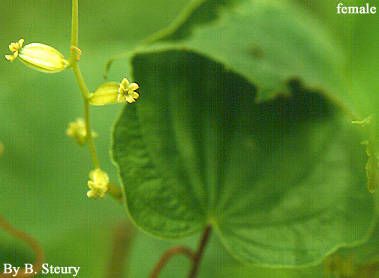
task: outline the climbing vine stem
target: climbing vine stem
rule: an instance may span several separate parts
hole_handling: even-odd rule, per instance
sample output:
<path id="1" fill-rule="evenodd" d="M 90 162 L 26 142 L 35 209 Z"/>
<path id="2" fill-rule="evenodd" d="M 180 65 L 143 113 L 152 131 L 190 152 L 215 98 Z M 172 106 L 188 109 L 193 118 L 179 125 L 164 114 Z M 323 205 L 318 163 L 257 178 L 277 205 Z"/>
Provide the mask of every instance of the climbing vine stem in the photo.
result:
<path id="1" fill-rule="evenodd" d="M 197 277 L 197 276 L 202 258 L 206 247 L 209 241 L 212 229 L 210 225 L 204 230 L 199 243 L 198 249 L 197 249 L 193 259 L 192 267 L 189 274 L 188 278 L 193 278 Z"/>
<path id="2" fill-rule="evenodd" d="M 91 124 L 89 106 L 89 98 L 90 92 L 87 86 L 82 73 L 79 66 L 78 61 L 79 61 L 81 52 L 78 45 L 79 43 L 79 14 L 78 10 L 79 6 L 78 4 L 78 0 L 72 0 L 72 20 L 71 43 L 71 52 L 70 63 L 81 92 L 82 94 L 84 105 L 84 117 L 86 130 L 87 142 L 90 154 L 95 168 L 100 168 L 100 162 L 97 153 L 96 147 L 94 143 L 93 135 L 91 129 Z"/>
<path id="3" fill-rule="evenodd" d="M 101 168 L 99 157 L 97 153 L 96 147 L 94 141 L 94 135 L 92 131 L 91 126 L 90 104 L 89 102 L 90 92 L 86 83 L 83 75 L 80 69 L 79 62 L 81 54 L 81 51 L 79 47 L 79 5 L 78 0 L 72 0 L 72 28 L 71 32 L 70 65 L 73 71 L 75 77 L 77 81 L 83 99 L 84 117 L 85 126 L 86 134 L 86 141 L 92 161 L 94 168 L 97 169 Z M 122 200 L 122 194 L 120 189 L 117 185 L 109 184 L 109 194 L 118 201 Z"/>
<path id="4" fill-rule="evenodd" d="M 168 263 L 170 259 L 177 255 L 181 255 L 186 256 L 192 263 L 194 258 L 194 254 L 191 249 L 184 246 L 176 246 L 169 249 L 163 253 L 158 262 L 155 266 L 150 276 L 150 278 L 158 278 L 163 269 Z"/>
<path id="5" fill-rule="evenodd" d="M 212 229 L 210 225 L 205 228 L 205 229 L 202 235 L 197 249 L 195 252 L 188 248 L 184 246 L 176 246 L 169 249 L 165 252 L 163 254 L 160 258 L 158 262 L 155 266 L 149 278 L 158 278 L 161 273 L 163 269 L 174 256 L 179 255 L 183 255 L 187 257 L 191 262 L 191 268 L 189 273 L 188 278 L 193 278 L 197 277 L 203 255 L 206 247 L 209 241 Z"/>
<path id="6" fill-rule="evenodd" d="M 33 266 L 35 273 L 39 272 L 41 270 L 44 259 L 44 252 L 40 244 L 32 237 L 26 233 L 13 227 L 7 220 L 0 215 L 0 228 L 9 234 L 29 245 L 35 255 L 35 260 Z M 32 277 L 36 275 L 33 273 L 30 274 L 26 273 L 25 269 L 21 269 L 17 276 L 18 277 Z M 0 274 L 0 278 L 10 277 L 10 275 L 4 274 Z"/>

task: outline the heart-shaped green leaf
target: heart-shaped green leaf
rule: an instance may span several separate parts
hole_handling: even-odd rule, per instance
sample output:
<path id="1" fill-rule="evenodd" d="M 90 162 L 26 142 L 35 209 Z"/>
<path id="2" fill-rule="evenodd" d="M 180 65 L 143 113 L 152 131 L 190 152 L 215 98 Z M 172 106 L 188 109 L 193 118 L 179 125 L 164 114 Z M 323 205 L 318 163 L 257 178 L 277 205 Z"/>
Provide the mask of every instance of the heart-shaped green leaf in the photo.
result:
<path id="1" fill-rule="evenodd" d="M 286 84 L 291 78 L 301 78 L 309 87 L 325 89 L 328 97 L 341 106 L 349 103 L 350 98 L 344 85 L 341 81 L 344 57 L 328 35 L 305 11 L 297 9 L 287 1 L 265 0 L 195 0 L 183 13 L 173 25 L 152 37 L 148 42 L 155 42 L 145 50 L 187 49 L 208 57 L 223 64 L 229 69 L 243 76 L 256 86 L 258 100 L 268 100 L 280 93 L 288 92 Z"/>
<path id="2" fill-rule="evenodd" d="M 141 101 L 134 106 L 127 106 L 116 125 L 114 135 L 114 155 L 126 191 L 127 203 L 131 216 L 140 227 L 153 234 L 163 237 L 181 237 L 202 230 L 207 224 L 211 224 L 225 247 L 236 257 L 243 261 L 268 265 L 300 265 L 322 260 L 324 256 L 339 247 L 356 243 L 364 238 L 371 226 L 373 215 L 373 200 L 365 189 L 364 155 L 351 125 L 346 127 L 339 119 L 339 115 L 321 95 L 306 89 L 295 79 L 287 84 L 291 95 L 278 98 L 274 101 L 256 104 L 257 88 L 241 76 L 229 71 L 223 66 L 195 53 L 180 51 L 162 51 L 155 53 L 138 54 L 133 60 L 134 76 L 143 86 Z"/>
<path id="3" fill-rule="evenodd" d="M 375 54 L 361 49 L 367 45 L 362 43 L 368 36 L 361 30 L 350 30 L 354 40 L 347 44 L 353 47 L 338 48 L 337 44 L 308 12 L 295 6 L 288 1 L 266 0 L 194 0 L 172 25 L 148 39 L 148 45 L 143 51 L 189 50 L 221 63 L 230 70 L 243 76 L 257 88 L 257 100 L 269 100 L 280 94 L 289 93 L 287 86 L 288 81 L 295 78 L 301 79 L 307 87 L 322 91 L 325 96 L 348 115 L 351 120 L 361 120 L 376 112 L 378 99 L 375 93 L 375 78 L 367 79 L 367 72 L 377 72 L 374 70 L 368 71 L 369 65 L 376 65 Z M 379 125 L 372 124 L 369 128 L 371 135 L 365 134 L 370 146 L 367 170 L 367 186 L 370 192 L 374 192 L 379 183 L 377 162 L 371 159 L 377 155 Z M 365 25 L 373 25 L 376 17 L 365 17 Z M 350 21 L 346 23 L 349 29 L 353 26 Z M 379 120 L 373 115 L 374 123 Z"/>

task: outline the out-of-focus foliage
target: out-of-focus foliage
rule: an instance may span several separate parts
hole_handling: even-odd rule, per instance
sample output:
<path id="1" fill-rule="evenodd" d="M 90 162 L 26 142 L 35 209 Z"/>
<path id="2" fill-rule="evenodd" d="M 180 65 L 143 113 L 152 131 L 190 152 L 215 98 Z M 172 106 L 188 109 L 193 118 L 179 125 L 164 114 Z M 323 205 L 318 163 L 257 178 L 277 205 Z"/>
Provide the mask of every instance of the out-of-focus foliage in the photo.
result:
<path id="1" fill-rule="evenodd" d="M 110 257 L 113 229 L 122 221 L 126 221 L 124 209 L 111 199 L 98 202 L 88 200 L 86 196 L 87 187 L 86 183 L 90 165 L 87 150 L 78 148 L 64 133 L 68 123 L 82 116 L 82 100 L 73 76 L 70 71 L 54 75 L 47 75 L 29 70 L 19 62 L 9 63 L 2 56 L 0 60 L 0 140 L 4 146 L 4 152 L 0 159 L 0 213 L 18 228 L 27 232 L 39 240 L 46 251 L 46 262 L 58 265 L 77 265 L 82 266 L 80 277 L 104 277 Z M 159 1 L 142 0 L 134 1 L 117 0 L 107 1 L 80 0 L 80 46 L 83 51 L 81 66 L 91 88 L 94 89 L 103 82 L 102 78 L 105 63 L 112 56 L 136 44 L 151 33 L 167 25 L 183 7 L 185 0 Z M 68 57 L 70 43 L 71 1 L 53 0 L 40 0 L 24 1 L 2 0 L 0 4 L 1 15 L 0 22 L 0 53 L 8 54 L 8 44 L 22 37 L 29 42 L 41 42 L 53 45 Z M 109 173 L 113 173 L 112 180 L 118 182 L 109 156 L 110 134 L 113 123 L 121 106 L 93 108 L 94 127 L 99 135 L 96 139 L 105 169 Z M 29 262 L 34 258 L 28 247 L 0 231 L 0 261 L 19 263 Z M 120 81 L 128 72 L 127 65 L 120 65 L 109 77 Z"/>
<path id="2" fill-rule="evenodd" d="M 377 15 L 372 16 L 348 15 L 346 16 L 336 15 L 336 1 L 328 1 L 296 0 L 297 4 L 307 9 L 308 14 L 313 16 L 324 25 L 339 46 L 345 57 L 345 69 L 343 73 L 344 82 L 348 85 L 349 94 L 357 111 L 364 116 L 372 114 L 378 114 L 379 100 L 379 80 L 377 72 L 379 67 L 379 52 L 375 46 L 379 44 L 379 27 L 378 29 L 379 19 Z M 370 2 L 373 5 L 378 4 L 374 1 L 354 0 L 342 1 L 347 5 L 363 5 Z"/>

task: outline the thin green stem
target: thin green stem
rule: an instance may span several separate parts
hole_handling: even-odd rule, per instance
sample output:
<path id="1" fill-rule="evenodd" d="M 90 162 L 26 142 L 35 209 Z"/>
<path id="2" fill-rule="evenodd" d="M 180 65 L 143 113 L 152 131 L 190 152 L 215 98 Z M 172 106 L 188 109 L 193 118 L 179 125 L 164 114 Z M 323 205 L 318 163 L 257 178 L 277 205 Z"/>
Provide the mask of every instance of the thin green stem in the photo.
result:
<path id="1" fill-rule="evenodd" d="M 84 78 L 82 74 L 79 66 L 77 62 L 76 61 L 71 63 L 72 68 L 78 84 L 83 98 L 87 103 L 88 101 L 88 100 L 90 92 L 85 82 Z M 75 57 L 75 54 L 74 55 Z"/>
<path id="2" fill-rule="evenodd" d="M 98 157 L 97 152 L 92 133 L 91 129 L 90 114 L 89 107 L 89 103 L 87 99 L 84 99 L 84 106 L 85 122 L 86 128 L 87 142 L 90 154 L 92 158 L 93 163 L 95 168 L 100 168 L 100 162 Z"/>
<path id="3" fill-rule="evenodd" d="M 81 92 L 83 98 L 84 106 L 84 114 L 86 130 L 87 142 L 92 161 L 95 168 L 100 168 L 100 162 L 97 153 L 96 147 L 94 143 L 93 134 L 92 134 L 90 117 L 89 104 L 88 100 L 90 93 L 80 69 L 78 63 L 80 52 L 78 45 L 79 41 L 78 37 L 79 29 L 79 21 L 78 4 L 78 0 L 72 0 L 72 20 L 71 43 L 71 54 L 70 61 L 73 71 Z"/>
<path id="4" fill-rule="evenodd" d="M 79 44 L 79 15 L 78 8 L 79 10 L 78 0 L 72 0 L 72 19 L 71 42 L 71 51 L 70 64 L 76 79 L 82 95 L 83 101 L 85 128 L 86 127 L 87 144 L 94 168 L 101 168 L 99 158 L 97 152 L 91 127 L 90 107 L 89 100 L 90 92 L 84 78 L 79 66 L 78 62 L 81 54 L 81 52 L 78 46 Z M 109 194 L 118 201 L 122 201 L 122 192 L 120 187 L 114 185 L 110 185 Z"/>
<path id="5" fill-rule="evenodd" d="M 72 0 L 72 21 L 71 40 L 71 46 L 73 46 L 78 47 L 79 29 L 79 23 L 78 0 Z M 73 49 L 71 49 L 71 59 L 74 56 Z"/>

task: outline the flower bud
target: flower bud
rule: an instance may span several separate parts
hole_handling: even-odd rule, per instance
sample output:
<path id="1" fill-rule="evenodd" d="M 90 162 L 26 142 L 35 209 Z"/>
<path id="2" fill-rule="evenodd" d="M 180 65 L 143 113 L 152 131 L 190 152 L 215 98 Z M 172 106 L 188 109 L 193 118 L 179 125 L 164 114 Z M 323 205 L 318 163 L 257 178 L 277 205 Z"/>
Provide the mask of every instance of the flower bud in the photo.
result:
<path id="1" fill-rule="evenodd" d="M 5 55 L 6 59 L 12 62 L 17 58 L 23 63 L 29 67 L 42 72 L 49 73 L 54 73 L 62 71 L 70 64 L 59 51 L 52 47 L 44 44 L 37 43 L 33 43 L 23 46 L 24 40 L 22 39 L 17 42 L 9 44 L 9 48 L 13 53 L 10 55 Z"/>
<path id="2" fill-rule="evenodd" d="M 95 92 L 91 94 L 89 100 L 90 104 L 98 106 L 109 104 L 124 103 L 132 103 L 136 101 L 139 97 L 139 95 L 136 91 L 139 89 L 139 85 L 136 83 L 130 83 L 125 77 L 121 83 L 109 82 L 105 83 L 98 88 Z"/>
<path id="3" fill-rule="evenodd" d="M 67 136 L 72 137 L 79 145 L 83 145 L 86 143 L 87 139 L 87 135 L 86 126 L 84 120 L 80 118 L 79 118 L 74 122 L 70 122 L 68 127 L 66 131 Z M 96 137 L 98 135 L 94 132 L 92 132 L 92 137 Z"/>
<path id="4" fill-rule="evenodd" d="M 86 193 L 89 198 L 102 198 L 109 189 L 109 178 L 108 174 L 100 169 L 96 169 L 92 171 L 91 171 L 89 175 L 90 180 L 88 182 L 88 186 L 90 190 Z"/>

